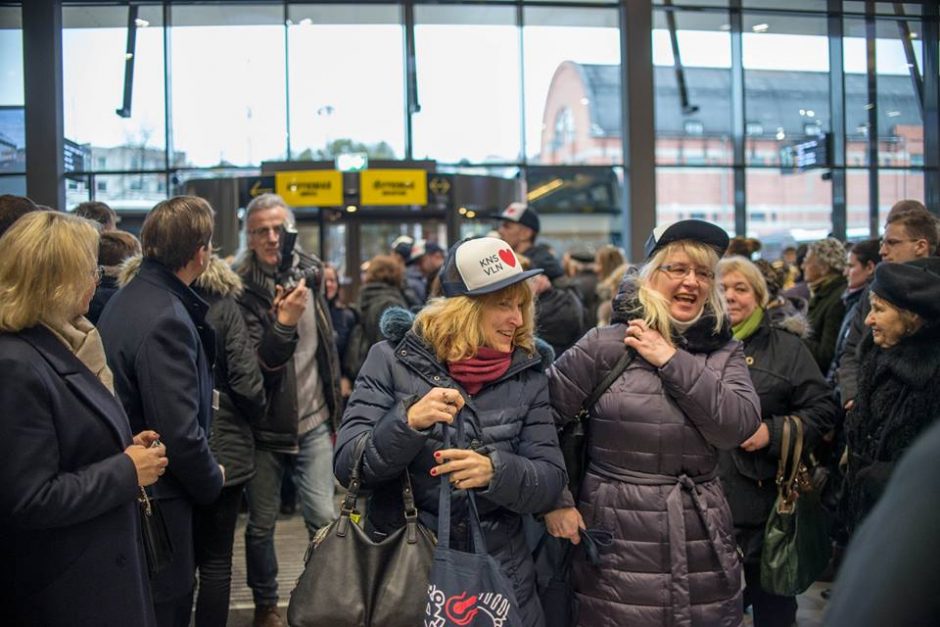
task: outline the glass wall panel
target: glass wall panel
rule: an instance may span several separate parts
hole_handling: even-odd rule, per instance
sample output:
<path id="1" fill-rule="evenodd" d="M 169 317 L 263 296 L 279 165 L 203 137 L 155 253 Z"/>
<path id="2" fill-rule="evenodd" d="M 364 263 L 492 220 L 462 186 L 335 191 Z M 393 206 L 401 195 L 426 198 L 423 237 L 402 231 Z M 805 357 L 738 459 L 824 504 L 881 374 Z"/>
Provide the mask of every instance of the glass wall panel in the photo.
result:
<path id="1" fill-rule="evenodd" d="M 867 169 L 849 168 L 846 172 L 846 200 L 847 212 L 846 221 L 848 238 L 853 240 L 858 239 L 865 239 L 870 236 L 869 221 L 869 195 L 870 191 L 869 180 L 869 173 Z"/>
<path id="2" fill-rule="evenodd" d="M 26 194 L 26 179 L 25 175 L 0 175 L 0 194 L 12 194 L 22 196 Z"/>
<path id="3" fill-rule="evenodd" d="M 890 209 L 897 201 L 905 199 L 913 199 L 924 203 L 925 193 L 924 171 L 920 170 L 890 169 L 880 169 L 878 173 L 879 197 L 879 228 L 883 227 Z"/>
<path id="4" fill-rule="evenodd" d="M 746 180 L 747 234 L 772 243 L 790 238 L 799 242 L 816 240 L 826 237 L 832 229 L 832 192 L 830 182 L 823 179 L 818 170 L 799 173 L 785 173 L 775 168 L 746 168 Z"/>
<path id="5" fill-rule="evenodd" d="M 912 76 L 915 67 L 919 77 L 923 76 L 923 44 L 920 38 L 920 22 L 879 18 L 876 27 L 875 51 L 876 55 L 877 89 L 878 160 L 880 165 L 900 167 L 922 165 L 924 161 L 923 118 Z M 867 94 L 867 60 L 864 19 L 846 18 L 844 46 L 845 53 L 846 93 L 847 165 L 869 165 L 867 146 L 869 134 L 869 100 Z M 913 58 L 910 64 L 905 49 L 905 37 L 909 44 Z"/>
<path id="6" fill-rule="evenodd" d="M 525 151 L 529 163 L 552 164 L 606 165 L 623 163 L 621 143 L 621 100 L 619 18 L 616 10 L 596 8 L 537 8 L 525 8 L 523 33 L 525 74 Z"/>
<path id="7" fill-rule="evenodd" d="M 515 9 L 511 7 L 471 6 L 448 7 L 419 5 L 415 7 L 415 37 L 418 103 L 421 110 L 413 115 L 413 157 L 428 158 L 448 163 L 468 162 L 485 163 L 518 161 L 521 157 L 521 111 L 519 33 L 515 25 Z"/>
<path id="8" fill-rule="evenodd" d="M 729 168 L 707 167 L 669 167 L 661 166 L 656 169 L 656 224 L 668 223 L 684 219 L 698 219 L 711 221 L 721 226 L 731 235 L 735 235 L 733 170 Z"/>
<path id="9" fill-rule="evenodd" d="M 285 33 L 283 6 L 239 5 L 174 6 L 172 10 L 171 41 L 172 113 L 173 165 L 191 167 L 222 167 L 232 165 L 256 165 L 265 160 L 282 160 L 286 158 L 287 120 L 285 69 Z"/>
<path id="10" fill-rule="evenodd" d="M 778 165 L 781 161 L 781 150 L 822 136 L 830 131 L 828 36 L 826 18 L 771 14 L 744 14 L 742 38 L 745 90 L 746 163 L 750 165 Z"/>
<path id="11" fill-rule="evenodd" d="M 673 51 L 668 12 L 657 10 L 654 15 L 653 47 L 656 138 L 656 160 L 657 164 L 680 165 L 731 164 L 733 159 L 731 134 L 732 114 L 730 84 L 731 49 L 729 18 L 727 12 L 710 12 L 674 11 L 676 45 L 679 50 L 679 64 Z"/>
<path id="12" fill-rule="evenodd" d="M 403 72 L 403 42 L 400 8 L 396 6 L 292 5 L 289 9 L 288 44 L 291 158 L 296 159 L 331 159 L 337 154 L 348 152 L 364 152 L 377 159 L 403 158 L 405 151 L 405 102 Z"/>
<path id="13" fill-rule="evenodd" d="M 148 211 L 158 202 L 168 198 L 166 174 L 142 174 L 112 175 L 97 175 L 94 179 L 94 198 L 108 204 L 117 211 Z"/>
<path id="14" fill-rule="evenodd" d="M 125 7 L 63 7 L 63 117 L 68 159 L 66 169 L 83 171 L 167 169 L 164 73 L 164 33 L 161 7 L 143 6 L 138 8 L 133 56 L 132 90 L 129 110 L 124 109 L 124 101 L 129 9 Z"/>
<path id="15" fill-rule="evenodd" d="M 0 7 L 0 173 L 16 173 L 25 172 L 25 132 L 24 109 L 23 51 L 20 7 Z M 0 184 L 13 184 L 11 179 Z"/>

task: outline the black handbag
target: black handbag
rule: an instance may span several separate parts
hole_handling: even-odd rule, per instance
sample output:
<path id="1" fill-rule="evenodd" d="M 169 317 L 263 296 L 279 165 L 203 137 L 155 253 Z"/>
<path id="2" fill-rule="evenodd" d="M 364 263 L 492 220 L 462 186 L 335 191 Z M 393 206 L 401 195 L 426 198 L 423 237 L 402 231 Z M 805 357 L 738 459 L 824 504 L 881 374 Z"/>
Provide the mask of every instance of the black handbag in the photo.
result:
<path id="1" fill-rule="evenodd" d="M 576 415 L 562 426 L 559 435 L 559 445 L 563 454 L 568 475 L 568 487 L 576 503 L 588 463 L 588 453 L 589 421 L 591 409 L 617 378 L 621 376 L 632 361 L 635 355 L 634 351 L 628 348 L 616 363 L 613 368 L 597 386 L 582 404 Z"/>
<path id="2" fill-rule="evenodd" d="M 142 542 L 150 576 L 152 577 L 161 571 L 172 562 L 174 550 L 162 512 L 157 501 L 150 498 L 145 489 L 141 485 L 138 500 L 140 508 L 141 532 Z"/>
<path id="3" fill-rule="evenodd" d="M 428 580 L 435 544 L 433 534 L 419 522 L 409 475 L 406 468 L 400 479 L 404 507 L 405 525 L 379 542 L 374 542 L 360 526 L 351 520 L 361 484 L 360 476 L 363 453 L 370 436 L 363 436 L 357 443 L 349 488 L 338 519 L 318 532 L 307 548 L 304 568 L 291 595 L 288 610 L 288 624 L 292 627 L 414 627 L 422 624 L 427 598 Z"/>
<path id="4" fill-rule="evenodd" d="M 820 502 L 821 485 L 819 476 L 812 473 L 803 461 L 803 427 L 801 418 L 787 415 L 784 419 L 779 465 L 776 479 L 778 490 L 778 496 L 766 524 L 761 557 L 760 571 L 761 587 L 769 593 L 786 596 L 794 596 L 805 591 L 827 566 L 831 555 L 831 545 L 825 513 Z"/>

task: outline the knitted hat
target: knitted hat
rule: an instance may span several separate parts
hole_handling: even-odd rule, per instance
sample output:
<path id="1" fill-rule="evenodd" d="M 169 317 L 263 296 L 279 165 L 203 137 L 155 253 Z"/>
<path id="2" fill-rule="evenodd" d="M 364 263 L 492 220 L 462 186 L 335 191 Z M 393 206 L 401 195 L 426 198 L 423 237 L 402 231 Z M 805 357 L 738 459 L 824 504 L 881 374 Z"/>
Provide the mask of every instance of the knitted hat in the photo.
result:
<path id="1" fill-rule="evenodd" d="M 872 292 L 899 308 L 917 314 L 923 318 L 928 325 L 940 324 L 940 257 L 928 257 L 905 263 L 881 263 L 876 268 L 874 278 L 870 288 Z"/>
<path id="2" fill-rule="evenodd" d="M 832 237 L 828 237 L 809 244 L 808 250 L 811 251 L 819 262 L 829 267 L 833 272 L 841 274 L 847 264 L 845 245 L 839 240 Z"/>
<path id="3" fill-rule="evenodd" d="M 506 242 L 497 238 L 481 237 L 464 239 L 450 248 L 440 275 L 442 291 L 446 297 L 483 295 L 494 292 L 541 273 L 542 269 L 524 271 L 520 260 Z"/>
<path id="4" fill-rule="evenodd" d="M 782 265 L 779 267 L 768 261 L 763 259 L 759 259 L 753 262 L 755 266 L 759 269 L 765 280 L 768 290 L 768 295 L 772 300 L 779 294 L 786 280 L 786 272 Z"/>

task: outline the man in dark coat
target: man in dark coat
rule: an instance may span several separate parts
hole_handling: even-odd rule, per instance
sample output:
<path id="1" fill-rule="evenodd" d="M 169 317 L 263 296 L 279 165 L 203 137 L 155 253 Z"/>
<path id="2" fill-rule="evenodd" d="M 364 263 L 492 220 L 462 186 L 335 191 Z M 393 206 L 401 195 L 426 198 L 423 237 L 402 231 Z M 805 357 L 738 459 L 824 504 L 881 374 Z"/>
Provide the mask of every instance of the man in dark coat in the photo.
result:
<path id="1" fill-rule="evenodd" d="M 576 343 L 583 334 L 585 311 L 575 287 L 555 287 L 552 282 L 563 276 L 562 266 L 552 257 L 543 257 L 540 265 L 532 264 L 532 268 L 543 269 L 543 274 L 537 275 L 530 279 L 536 298 L 536 334 L 551 345 L 556 355 L 560 355 Z"/>
<path id="2" fill-rule="evenodd" d="M 255 426 L 255 472 L 246 489 L 249 517 L 246 529 L 246 558 L 249 583 L 255 604 L 255 626 L 275 627 L 283 624 L 277 612 L 278 590 L 278 564 L 274 544 L 275 527 L 280 507 L 280 488 L 284 474 L 291 465 L 308 533 L 331 522 L 335 516 L 331 432 L 338 426 L 341 409 L 339 364 L 329 310 L 323 295 L 323 262 L 301 250 L 284 251 L 291 256 L 290 271 L 303 277 L 292 288 L 283 286 L 284 278 L 279 272 L 282 238 L 294 218 L 282 197 L 274 194 L 262 194 L 248 204 L 245 226 L 248 246 L 236 264 L 245 288 L 238 300 L 263 374 L 268 402 L 267 410 Z"/>
<path id="3" fill-rule="evenodd" d="M 158 625 L 185 627 L 190 621 L 194 581 L 193 505 L 214 502 L 223 486 L 223 471 L 210 452 L 207 440 L 213 402 L 213 384 L 211 371 L 215 350 L 214 334 L 204 319 L 209 306 L 188 287 L 206 268 L 210 259 L 214 212 L 201 198 L 182 196 L 159 202 L 148 215 L 141 231 L 144 258 L 138 275 L 112 298 L 102 314 L 99 325 L 116 390 L 135 432 L 150 428 L 159 433 L 173 462 L 163 479 L 153 488 L 152 495 L 160 504 L 174 548 L 172 564 L 154 576 L 151 583 Z"/>
<path id="4" fill-rule="evenodd" d="M 113 230 L 101 233 L 99 242 L 98 263 L 101 268 L 102 276 L 89 306 L 87 317 L 93 324 L 97 323 L 108 301 L 119 290 L 118 275 L 122 262 L 129 258 L 140 254 L 141 248 L 138 239 L 133 235 L 126 232 Z"/>

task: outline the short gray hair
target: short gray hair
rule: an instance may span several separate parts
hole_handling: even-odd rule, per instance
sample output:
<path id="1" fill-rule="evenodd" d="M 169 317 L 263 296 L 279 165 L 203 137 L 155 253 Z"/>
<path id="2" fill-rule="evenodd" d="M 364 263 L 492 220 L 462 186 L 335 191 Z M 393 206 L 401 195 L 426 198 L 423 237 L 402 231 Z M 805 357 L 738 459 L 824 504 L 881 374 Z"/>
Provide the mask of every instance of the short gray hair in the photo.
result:
<path id="1" fill-rule="evenodd" d="M 244 227 L 247 231 L 247 224 L 251 215 L 256 212 L 276 208 L 283 208 L 287 211 L 289 222 L 295 224 L 295 217 L 290 207 L 279 194 L 271 193 L 263 193 L 251 200 L 247 205 L 245 214 Z"/>

